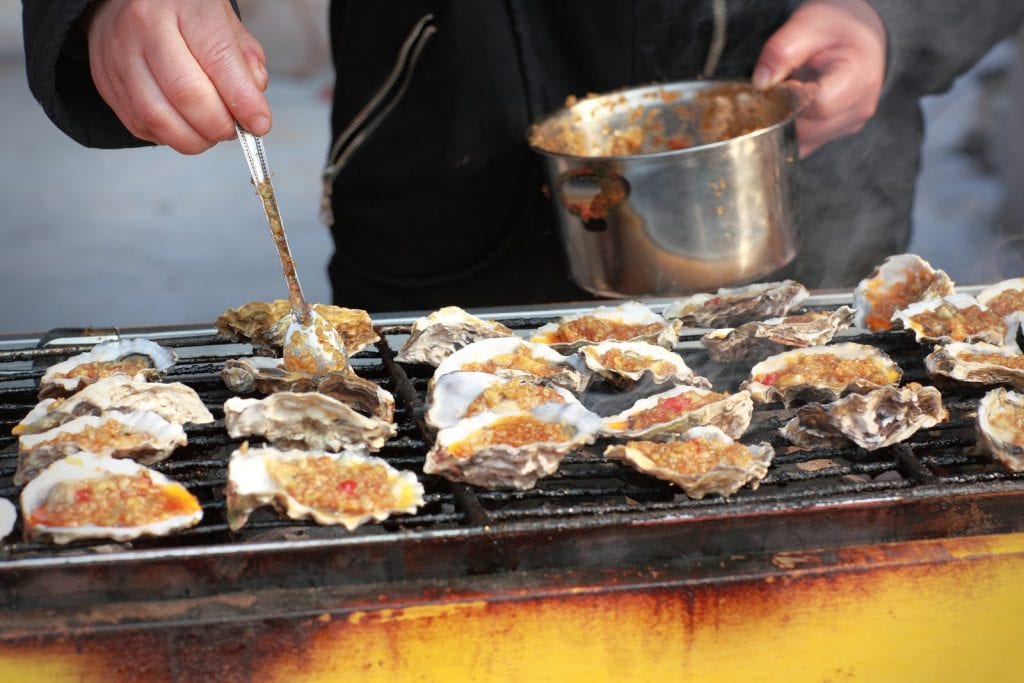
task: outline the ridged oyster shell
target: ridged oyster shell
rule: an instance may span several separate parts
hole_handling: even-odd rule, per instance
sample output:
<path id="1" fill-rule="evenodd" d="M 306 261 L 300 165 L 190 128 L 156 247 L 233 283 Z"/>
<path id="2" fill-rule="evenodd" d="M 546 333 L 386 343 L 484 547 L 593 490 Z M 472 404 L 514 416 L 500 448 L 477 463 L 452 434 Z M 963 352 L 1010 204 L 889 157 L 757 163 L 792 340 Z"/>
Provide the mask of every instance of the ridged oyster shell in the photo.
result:
<path id="1" fill-rule="evenodd" d="M 858 327 L 873 331 L 882 331 L 892 329 L 892 316 L 895 312 L 923 299 L 948 296 L 954 294 L 954 283 L 944 271 L 934 269 L 927 261 L 914 254 L 900 254 L 888 257 L 866 278 L 860 281 L 854 291 L 854 306 L 857 312 L 855 323 Z"/>
<path id="2" fill-rule="evenodd" d="M 996 344 L 1003 343 L 1007 329 L 1002 317 L 986 308 L 968 294 L 954 294 L 946 297 L 924 299 L 894 313 L 892 319 L 894 324 L 898 322 L 903 328 L 913 331 L 918 342 L 969 342 L 980 341 Z"/>
<path id="3" fill-rule="evenodd" d="M 162 372 L 173 366 L 176 360 L 176 352 L 147 339 L 128 339 L 99 343 L 88 351 L 71 357 L 48 368 L 40 381 L 39 398 L 67 396 L 102 378 L 116 374 L 123 374 L 134 380 L 147 381 L 157 379 Z"/>
<path id="4" fill-rule="evenodd" d="M 1002 317 L 1007 328 L 1007 332 L 1004 339 L 1005 343 L 1012 343 L 1024 319 L 1024 276 L 1001 281 L 985 288 L 978 294 L 977 301 L 984 306 Z"/>
<path id="5" fill-rule="evenodd" d="M 884 385 L 897 384 L 903 375 L 901 369 L 887 354 L 872 346 L 850 342 L 787 351 L 773 356 L 753 366 L 749 377 L 740 386 L 749 390 L 754 401 L 765 403 L 779 399 L 787 405 L 798 399 L 809 401 L 833 401 L 848 392 L 863 393 Z"/>
<path id="6" fill-rule="evenodd" d="M 45 432 L 20 437 L 18 466 L 14 478 L 15 485 L 24 485 L 49 464 L 80 451 L 87 451 L 103 457 L 130 458 L 141 464 L 150 465 L 165 459 L 178 447 L 187 445 L 187 437 L 181 425 L 167 421 L 155 413 L 134 411 L 123 413 L 112 411 L 99 416 L 87 415 L 78 417 Z"/>
<path id="7" fill-rule="evenodd" d="M 404 343 L 394 359 L 399 362 L 413 364 L 424 364 L 436 367 L 446 358 L 456 351 L 476 341 L 488 338 L 514 336 L 515 332 L 498 322 L 479 318 L 456 306 L 447 306 L 417 320 L 413 324 L 410 335 Z"/>
<path id="8" fill-rule="evenodd" d="M 575 404 L 547 403 L 528 411 L 507 414 L 486 413 L 460 421 L 451 427 L 440 430 L 433 446 L 426 458 L 424 472 L 491 489 L 504 488 L 531 489 L 540 477 L 553 474 L 567 454 L 593 442 L 601 427 L 600 417 Z M 561 438 L 553 438 L 541 429 L 551 425 L 562 431 Z M 541 440 L 523 438 L 541 433 Z M 510 432 L 514 438 L 506 439 Z"/>
<path id="9" fill-rule="evenodd" d="M 931 377 L 945 377 L 959 381 L 978 384 L 1009 384 L 1015 388 L 1024 391 L 1024 355 L 1016 345 L 994 345 L 982 342 L 970 344 L 959 342 L 953 342 L 936 347 L 925 359 L 925 368 Z"/>
<path id="10" fill-rule="evenodd" d="M 679 354 L 658 345 L 642 342 L 605 341 L 600 343 L 582 347 L 579 352 L 587 367 L 594 372 L 616 384 L 630 386 L 640 381 L 645 372 L 650 374 L 654 383 L 658 384 L 670 382 L 710 388 L 711 384 L 706 378 L 696 375 Z"/>
<path id="11" fill-rule="evenodd" d="M 281 352 L 290 320 L 291 306 L 288 300 L 279 299 L 269 302 L 249 302 L 235 309 L 228 309 L 217 318 L 215 325 L 219 334 L 232 341 L 250 342 L 256 350 L 277 355 Z M 373 327 L 372 320 L 365 310 L 351 309 L 325 304 L 313 304 L 311 308 L 330 323 L 342 338 L 347 355 L 352 356 L 380 339 Z"/>
<path id="12" fill-rule="evenodd" d="M 1017 472 L 1024 471 L 1024 395 L 1000 387 L 986 393 L 979 403 L 976 420 L 976 427 L 979 445 L 996 460 L 1012 471 Z"/>
<path id="13" fill-rule="evenodd" d="M 397 431 L 394 425 L 378 418 L 366 417 L 334 398 L 314 392 L 297 393 L 291 392 L 279 392 L 261 399 L 229 398 L 224 405 L 224 420 L 229 435 L 233 438 L 260 436 L 279 448 L 303 448 L 307 450 L 323 450 L 338 451 L 346 447 L 364 447 L 376 452 Z"/>
<path id="14" fill-rule="evenodd" d="M 585 312 L 563 317 L 558 321 L 539 327 L 530 338 L 532 343 L 546 344 L 560 351 L 575 350 L 585 345 L 608 341 L 641 341 L 672 349 L 677 342 L 681 325 L 680 321 L 669 321 L 642 303 L 635 301 L 629 301 L 613 307 L 599 306 Z"/>
<path id="15" fill-rule="evenodd" d="M 550 386 L 523 378 L 508 378 L 486 373 L 472 372 L 453 372 L 441 376 L 433 386 L 428 398 L 429 407 L 425 417 L 426 423 L 435 430 L 452 426 L 462 419 L 486 412 L 499 413 L 519 412 L 550 402 L 579 404 L 578 399 L 570 392 L 562 387 Z M 473 414 L 466 414 L 473 407 Z"/>
<path id="16" fill-rule="evenodd" d="M 371 456 L 361 449 L 348 449 L 339 453 L 296 450 L 281 450 L 269 447 L 253 448 L 244 445 L 233 453 L 229 462 L 227 492 L 227 515 L 230 528 L 236 531 L 244 526 L 253 510 L 268 504 L 291 519 L 311 518 L 321 525 L 342 525 L 350 531 L 369 521 L 380 522 L 395 514 L 414 514 L 424 503 L 424 488 L 412 472 L 396 470 L 383 459 Z"/>
<path id="17" fill-rule="evenodd" d="M 809 295 L 808 289 L 792 279 L 777 282 L 763 283 L 733 288 L 721 288 L 715 293 L 700 293 L 673 302 L 663 311 L 666 318 L 681 320 L 685 325 L 708 328 L 728 326 L 733 327 L 755 320 L 783 316 L 803 303 Z"/>
<path id="18" fill-rule="evenodd" d="M 502 337 L 482 340 L 472 343 L 449 356 L 438 366 L 433 375 L 432 384 L 445 374 L 457 371 L 485 372 L 505 377 L 533 377 L 567 389 L 575 393 L 585 389 L 591 377 L 577 356 L 567 357 L 545 344 L 532 343 L 517 337 Z"/>
<path id="19" fill-rule="evenodd" d="M 700 499 L 710 493 L 729 497 L 746 484 L 755 490 L 766 474 L 774 456 L 774 450 L 769 443 L 756 443 L 746 446 L 736 442 L 715 426 L 702 426 L 686 431 L 678 441 L 630 441 L 623 445 L 609 445 L 604 454 L 607 459 L 619 460 L 639 471 L 680 486 L 690 498 Z M 722 449 L 730 456 L 724 457 Z"/>
<path id="20" fill-rule="evenodd" d="M 736 328 L 723 328 L 707 332 L 702 338 L 702 343 L 708 351 L 709 357 L 718 362 L 737 362 L 753 358 L 759 359 L 782 351 L 789 347 L 803 347 L 824 345 L 830 342 L 836 333 L 849 327 L 853 321 L 856 312 L 851 307 L 842 306 L 832 311 L 817 311 L 798 315 L 746 323 Z"/>
<path id="21" fill-rule="evenodd" d="M 726 394 L 690 386 L 679 386 L 670 390 L 641 399 L 628 409 L 618 414 L 603 419 L 602 434 L 613 437 L 646 438 L 679 435 L 694 427 L 708 425 L 717 427 L 732 438 L 739 438 L 749 426 L 753 411 L 753 404 L 749 392 L 743 391 L 733 394 Z"/>
<path id="22" fill-rule="evenodd" d="M 127 541 L 144 535 L 163 536 L 199 524 L 203 514 L 198 500 L 182 485 L 132 460 L 103 457 L 83 451 L 53 463 L 26 485 L 21 494 L 21 509 L 26 540 L 47 539 L 59 544 L 81 539 L 109 538 L 118 541 Z M 159 498 L 158 504 L 171 507 L 167 514 L 148 515 L 151 520 L 134 524 L 106 525 L 91 523 L 86 511 L 96 507 L 100 514 L 125 514 L 140 507 L 140 501 L 153 501 L 148 497 L 128 496 L 116 492 L 126 490 L 117 486 L 117 477 L 150 482 Z M 57 504 L 58 502 L 71 503 L 81 514 L 82 524 L 57 526 L 40 517 L 44 505 Z M 113 488 L 107 492 L 93 488 L 87 497 L 78 493 L 76 489 L 96 486 Z M 107 495 L 108 499 L 96 501 L 98 495 Z"/>
<path id="23" fill-rule="evenodd" d="M 884 386 L 864 394 L 852 394 L 827 404 L 810 403 L 800 407 L 795 416 L 779 431 L 793 444 L 802 447 L 813 447 L 844 444 L 848 439 L 869 452 L 904 441 L 921 429 L 931 427 L 948 419 L 948 413 L 942 403 L 941 393 L 934 387 L 910 383 L 903 387 Z"/>

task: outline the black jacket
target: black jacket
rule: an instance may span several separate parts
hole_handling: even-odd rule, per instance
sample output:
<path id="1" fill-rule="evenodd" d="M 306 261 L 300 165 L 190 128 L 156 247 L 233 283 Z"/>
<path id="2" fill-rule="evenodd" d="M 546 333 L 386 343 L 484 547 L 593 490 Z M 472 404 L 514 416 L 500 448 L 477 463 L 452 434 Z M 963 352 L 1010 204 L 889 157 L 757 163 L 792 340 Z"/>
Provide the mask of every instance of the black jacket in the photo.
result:
<path id="1" fill-rule="evenodd" d="M 524 144 L 528 125 L 561 105 L 566 97 L 656 81 L 697 78 L 705 68 L 713 31 L 712 0 L 430 0 L 334 0 L 329 16 L 337 77 L 332 122 L 335 137 L 347 128 L 387 77 L 410 30 L 425 14 L 432 14 L 438 31 L 426 45 L 400 97 L 353 153 L 333 183 L 334 236 L 337 249 L 330 266 L 335 302 L 377 311 L 580 299 L 589 296 L 570 282 L 561 253 L 553 209 L 544 193 L 540 162 Z M 887 255 L 906 250 L 923 129 L 919 97 L 944 90 L 983 53 L 1024 21 L 1024 4 L 1016 0 L 987 0 L 922 7 L 905 0 L 872 0 L 887 26 L 890 42 L 886 88 L 877 114 L 862 132 L 830 143 L 801 162 L 798 217 L 803 249 L 792 266 L 773 277 L 791 276 L 812 287 L 851 286 Z M 142 145 L 123 128 L 92 88 L 83 41 L 75 22 L 90 0 L 23 0 L 27 62 L 31 89 L 55 123 L 82 144 L 100 147 Z M 714 76 L 748 78 L 764 40 L 783 22 L 797 1 L 728 0 L 727 40 Z"/>

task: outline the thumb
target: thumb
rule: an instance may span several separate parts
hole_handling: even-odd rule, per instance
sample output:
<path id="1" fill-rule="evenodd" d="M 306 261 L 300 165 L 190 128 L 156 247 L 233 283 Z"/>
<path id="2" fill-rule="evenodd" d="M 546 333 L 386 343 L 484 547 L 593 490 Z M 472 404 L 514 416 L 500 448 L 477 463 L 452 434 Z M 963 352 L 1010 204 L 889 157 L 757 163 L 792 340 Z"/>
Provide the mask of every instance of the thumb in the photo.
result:
<path id="1" fill-rule="evenodd" d="M 784 80 L 801 67 L 807 64 L 818 51 L 825 47 L 825 38 L 823 33 L 809 29 L 798 20 L 791 18 L 767 40 L 761 51 L 753 72 L 752 83 L 757 89 L 764 89 L 775 85 Z"/>

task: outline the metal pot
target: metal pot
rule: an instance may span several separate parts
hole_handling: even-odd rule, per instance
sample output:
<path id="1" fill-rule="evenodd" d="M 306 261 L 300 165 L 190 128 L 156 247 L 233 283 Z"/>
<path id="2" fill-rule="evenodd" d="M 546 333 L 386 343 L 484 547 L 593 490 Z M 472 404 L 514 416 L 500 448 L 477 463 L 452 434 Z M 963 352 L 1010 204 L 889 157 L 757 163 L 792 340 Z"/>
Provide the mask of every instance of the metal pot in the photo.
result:
<path id="1" fill-rule="evenodd" d="M 792 260 L 799 249 L 793 212 L 797 150 L 794 118 L 798 105 L 798 96 L 784 87 L 762 92 L 740 82 L 683 82 L 623 90 L 569 104 L 531 128 L 530 146 L 543 156 L 572 276 L 580 286 L 600 296 L 658 296 L 683 294 L 751 281 L 781 268 Z"/>

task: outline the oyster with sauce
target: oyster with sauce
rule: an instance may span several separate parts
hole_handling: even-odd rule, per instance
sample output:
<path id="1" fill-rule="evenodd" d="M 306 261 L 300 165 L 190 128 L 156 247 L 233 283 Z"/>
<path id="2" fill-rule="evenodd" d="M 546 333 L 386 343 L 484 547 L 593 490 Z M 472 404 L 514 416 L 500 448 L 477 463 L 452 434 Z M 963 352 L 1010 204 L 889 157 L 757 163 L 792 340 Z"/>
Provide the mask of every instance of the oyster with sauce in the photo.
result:
<path id="1" fill-rule="evenodd" d="M 723 328 L 710 331 L 703 336 L 701 341 L 708 351 L 709 357 L 718 362 L 736 362 L 752 359 L 762 359 L 767 356 L 784 351 L 788 347 L 820 346 L 830 342 L 836 333 L 849 327 L 853 322 L 855 310 L 847 306 L 842 306 L 832 311 L 816 311 L 803 314 L 746 323 L 736 328 Z"/>
<path id="2" fill-rule="evenodd" d="M 228 309 L 217 318 L 215 325 L 220 336 L 232 341 L 251 343 L 256 351 L 269 355 L 279 355 L 283 348 L 288 329 L 294 319 L 290 302 L 284 298 L 268 302 L 259 301 L 247 303 L 236 309 Z M 374 328 L 371 319 L 365 310 L 351 309 L 325 304 L 313 304 L 311 308 L 318 318 L 323 318 L 340 337 L 347 355 L 351 357 L 380 339 Z"/>
<path id="3" fill-rule="evenodd" d="M 965 294 L 954 294 L 946 297 L 921 300 L 895 312 L 892 317 L 893 324 L 899 323 L 903 328 L 913 331 L 918 342 L 986 342 L 994 344 L 1002 344 L 1007 332 L 1006 324 L 1001 316 L 979 304 L 975 298 Z"/>
<path id="4" fill-rule="evenodd" d="M 362 415 L 335 398 L 314 392 L 297 393 L 279 392 L 261 399 L 229 398 L 224 405 L 224 420 L 229 435 L 233 438 L 257 436 L 263 437 L 277 447 L 338 451 L 348 447 L 364 447 L 372 451 L 379 450 L 396 431 L 395 425 L 380 419 Z"/>
<path id="5" fill-rule="evenodd" d="M 681 320 L 685 325 L 705 328 L 734 327 L 751 321 L 783 316 L 803 303 L 809 295 L 808 289 L 792 279 L 778 282 L 763 283 L 734 288 L 721 288 L 715 293 L 700 293 L 675 301 L 664 310 L 665 318 Z"/>
<path id="6" fill-rule="evenodd" d="M 560 351 L 572 351 L 585 345 L 608 341 L 624 341 L 645 342 L 671 349 L 677 343 L 681 325 L 680 321 L 669 321 L 640 302 L 630 301 L 614 307 L 600 306 L 585 312 L 563 317 L 559 321 L 542 326 L 530 337 L 530 342 L 548 345 Z"/>
<path id="7" fill-rule="evenodd" d="M 1024 391 L 1024 355 L 1016 345 L 995 345 L 981 342 L 971 344 L 959 342 L 954 342 L 935 347 L 934 351 L 925 358 L 925 368 L 931 377 L 944 377 L 962 382 L 978 384 L 1008 384 L 1019 390 Z"/>
<path id="8" fill-rule="evenodd" d="M 829 402 L 848 392 L 863 393 L 885 385 L 895 385 L 901 380 L 902 372 L 896 363 L 884 352 L 872 346 L 848 342 L 788 351 L 773 356 L 753 366 L 749 377 L 740 387 L 749 390 L 754 401 L 764 403 L 779 400 L 787 405 L 796 400 Z"/>
<path id="9" fill-rule="evenodd" d="M 456 351 L 476 341 L 488 338 L 516 336 L 512 330 L 497 322 L 476 317 L 456 306 L 447 306 L 417 320 L 413 324 L 410 335 L 404 343 L 394 359 L 399 362 L 413 364 L 424 364 L 436 367 L 446 358 Z"/>
<path id="10" fill-rule="evenodd" d="M 1020 277 L 1001 281 L 982 290 L 977 297 L 977 302 L 1002 317 L 1008 331 L 1004 339 L 1004 343 L 1012 343 L 1024 319 L 1024 277 Z"/>
<path id="11" fill-rule="evenodd" d="M 739 438 L 746 430 L 750 423 L 753 410 L 753 402 L 748 391 L 729 394 L 691 386 L 679 386 L 670 390 L 641 399 L 628 409 L 618 414 L 603 419 L 603 434 L 610 437 L 648 438 L 682 434 L 693 427 L 708 425 L 717 427 L 732 438 Z"/>
<path id="12" fill-rule="evenodd" d="M 689 430 L 675 441 L 630 441 L 625 444 L 609 446 L 604 454 L 607 459 L 621 461 L 641 472 L 673 483 L 682 488 L 690 498 L 701 499 L 710 493 L 728 497 L 747 484 L 755 490 L 765 476 L 774 457 L 774 450 L 769 443 L 755 443 L 748 446 L 735 441 L 715 426 L 701 426 Z"/>
<path id="13" fill-rule="evenodd" d="M 444 360 L 434 372 L 431 385 L 445 374 L 458 371 L 483 372 L 505 377 L 533 378 L 563 387 L 575 393 L 583 390 L 589 382 L 590 374 L 577 356 L 567 357 L 545 344 L 532 343 L 516 337 L 503 337 L 477 341 L 457 351 Z"/>
<path id="14" fill-rule="evenodd" d="M 976 430 L 980 447 L 1011 471 L 1018 472 L 1024 471 L 1024 395 L 1000 387 L 986 393 L 979 403 L 976 420 Z"/>
<path id="15" fill-rule="evenodd" d="M 900 254 L 886 258 L 883 263 L 876 267 L 870 276 L 860 281 L 854 291 L 854 306 L 857 312 L 855 323 L 858 327 L 872 331 L 882 331 L 893 329 L 892 317 L 895 312 L 924 299 L 945 297 L 954 294 L 954 283 L 944 271 L 935 269 L 925 260 L 915 254 Z"/>
<path id="16" fill-rule="evenodd" d="M 434 445 L 427 455 L 423 472 L 430 474 L 438 474 L 450 480 L 464 482 L 491 489 L 504 488 L 531 489 L 539 478 L 555 473 L 566 455 L 594 441 L 601 427 L 601 418 L 576 404 L 545 403 L 531 410 L 512 413 L 485 413 L 462 420 L 452 426 L 439 431 Z"/>
<path id="17" fill-rule="evenodd" d="M 134 380 L 149 381 L 158 379 L 161 373 L 171 367 L 177 361 L 175 352 L 152 341 L 144 339 L 128 339 L 99 343 L 88 351 L 74 356 L 49 367 L 40 380 L 39 399 L 67 396 L 100 379 L 117 374 L 123 374 Z"/>
<path id="18" fill-rule="evenodd" d="M 83 539 L 108 538 L 117 541 L 127 541 L 144 535 L 163 536 L 194 526 L 202 520 L 203 512 L 198 500 L 181 484 L 132 460 L 110 458 L 83 451 L 53 463 L 26 485 L 21 494 L 21 509 L 26 540 L 49 540 L 61 544 Z"/>
<path id="19" fill-rule="evenodd" d="M 552 386 L 522 378 L 505 378 L 486 373 L 472 372 L 455 372 L 442 375 L 434 385 L 428 397 L 429 408 L 425 417 L 426 423 L 436 430 L 452 426 L 461 420 L 487 412 L 499 413 L 518 412 L 531 409 L 544 403 L 579 404 L 578 399 L 570 392 L 562 387 Z"/>
<path id="20" fill-rule="evenodd" d="M 793 444 L 802 447 L 813 447 L 844 444 L 848 440 L 867 450 L 872 451 L 904 441 L 920 430 L 931 427 L 948 419 L 948 413 L 943 405 L 941 393 L 934 387 L 911 383 L 903 387 L 884 386 L 864 394 L 852 394 L 828 404 L 810 403 L 800 407 L 795 416 L 779 431 Z"/>
<path id="21" fill-rule="evenodd" d="M 659 384 L 669 382 L 710 388 L 710 381 L 697 375 L 687 365 L 679 354 L 660 346 L 643 342 L 629 342 L 608 341 L 582 347 L 579 352 L 588 368 L 614 384 L 630 387 L 639 382 L 645 373 L 649 373 L 654 383 Z"/>
<path id="22" fill-rule="evenodd" d="M 320 525 L 341 525 L 350 531 L 367 522 L 380 522 L 395 514 L 414 514 L 424 503 L 424 489 L 413 472 L 396 470 L 384 460 L 370 455 L 361 449 L 347 449 L 339 453 L 301 450 L 281 450 L 269 447 L 251 448 L 246 444 L 232 454 L 228 469 L 227 500 L 227 515 L 230 528 L 235 531 L 243 527 L 254 509 L 270 504 L 280 513 L 292 519 L 311 518 Z"/>

